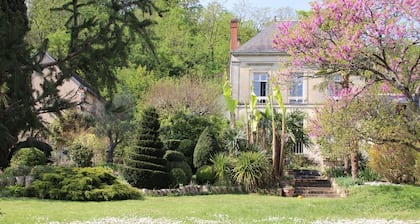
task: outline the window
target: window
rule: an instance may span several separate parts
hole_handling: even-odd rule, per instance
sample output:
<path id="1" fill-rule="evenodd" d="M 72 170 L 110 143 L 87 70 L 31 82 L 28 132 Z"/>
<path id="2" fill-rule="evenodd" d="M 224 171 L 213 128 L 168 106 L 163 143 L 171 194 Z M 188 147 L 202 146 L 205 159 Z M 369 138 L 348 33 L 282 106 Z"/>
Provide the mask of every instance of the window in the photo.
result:
<path id="1" fill-rule="evenodd" d="M 289 103 L 294 104 L 304 103 L 304 90 L 303 73 L 293 73 L 293 78 L 289 91 Z"/>
<path id="2" fill-rule="evenodd" d="M 303 149 L 305 149 L 304 144 L 300 141 L 296 142 L 296 143 L 293 148 L 292 151 L 295 154 L 304 154 L 305 150 Z"/>
<path id="3" fill-rule="evenodd" d="M 330 97 L 333 97 L 334 99 L 338 99 L 342 88 L 341 84 L 342 80 L 342 78 L 340 74 L 336 74 L 333 78 L 333 80 L 328 83 L 327 91 L 327 95 Z"/>
<path id="4" fill-rule="evenodd" d="M 260 103 L 267 103 L 268 89 L 268 74 L 266 73 L 254 73 L 253 78 L 253 90 L 255 94 L 257 97 L 257 102 Z"/>

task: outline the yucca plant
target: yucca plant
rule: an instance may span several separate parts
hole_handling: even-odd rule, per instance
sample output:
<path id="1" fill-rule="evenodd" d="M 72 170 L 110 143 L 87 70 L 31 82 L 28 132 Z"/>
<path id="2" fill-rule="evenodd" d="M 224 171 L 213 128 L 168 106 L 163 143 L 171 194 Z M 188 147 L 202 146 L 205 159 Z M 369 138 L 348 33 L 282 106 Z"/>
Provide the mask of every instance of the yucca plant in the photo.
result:
<path id="1" fill-rule="evenodd" d="M 211 162 L 216 175 L 217 181 L 218 184 L 228 186 L 232 184 L 232 176 L 233 164 L 233 160 L 230 156 L 225 153 L 216 153 L 210 160 Z"/>
<path id="2" fill-rule="evenodd" d="M 257 188 L 262 186 L 270 177 L 271 173 L 271 167 L 269 162 L 263 154 L 259 152 L 248 151 L 240 154 L 234 164 L 234 168 L 233 170 L 234 176 L 233 176 L 236 183 L 241 185 L 245 187 L 247 191 L 253 191 Z"/>

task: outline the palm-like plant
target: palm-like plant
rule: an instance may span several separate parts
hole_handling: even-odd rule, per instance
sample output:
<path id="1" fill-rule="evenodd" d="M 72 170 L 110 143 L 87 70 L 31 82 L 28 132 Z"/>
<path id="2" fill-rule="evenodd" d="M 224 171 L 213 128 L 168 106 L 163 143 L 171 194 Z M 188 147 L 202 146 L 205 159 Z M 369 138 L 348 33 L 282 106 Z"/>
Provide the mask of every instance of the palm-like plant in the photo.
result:
<path id="1" fill-rule="evenodd" d="M 210 160 L 213 165 L 213 170 L 215 171 L 218 184 L 227 186 L 231 185 L 232 181 L 232 177 L 233 161 L 232 157 L 224 153 L 218 153 L 213 156 Z"/>
<path id="2" fill-rule="evenodd" d="M 271 174 L 271 167 L 268 160 L 262 153 L 258 152 L 247 151 L 240 154 L 235 162 L 235 166 L 233 170 L 235 182 L 245 187 L 247 191 L 252 191 L 261 186 L 270 178 Z"/>
<path id="3" fill-rule="evenodd" d="M 286 132 L 288 136 L 287 147 L 288 148 L 290 149 L 294 147 L 298 142 L 302 142 L 305 146 L 309 146 L 311 143 L 310 137 L 304 128 L 304 119 L 306 115 L 304 112 L 300 111 L 294 111 L 292 112 L 287 114 L 286 117 Z M 275 113 L 275 119 L 277 127 L 281 127 L 281 114 L 277 113 Z"/>
<path id="4" fill-rule="evenodd" d="M 228 128 L 223 134 L 222 138 L 223 144 L 225 148 L 229 153 L 229 154 L 238 155 L 240 151 L 241 151 L 246 148 L 247 139 L 246 138 L 246 134 L 240 129 L 236 129 Z"/>

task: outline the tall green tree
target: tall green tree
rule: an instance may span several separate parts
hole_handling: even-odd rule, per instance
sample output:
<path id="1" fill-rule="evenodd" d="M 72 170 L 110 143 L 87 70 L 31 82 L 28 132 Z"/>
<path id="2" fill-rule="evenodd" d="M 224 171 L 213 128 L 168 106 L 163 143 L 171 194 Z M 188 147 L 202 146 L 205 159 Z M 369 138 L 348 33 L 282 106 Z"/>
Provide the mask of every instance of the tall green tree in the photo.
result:
<path id="1" fill-rule="evenodd" d="M 25 43 L 24 38 L 29 29 L 27 15 L 26 5 L 24 0 L 6 0 L 0 2 L 0 59 L 2 63 L 0 67 L 0 148 L 0 167 L 4 167 L 8 165 L 9 152 L 9 148 L 18 140 L 18 136 L 21 131 L 39 127 L 40 125 L 34 112 L 34 99 L 32 95 L 31 81 L 32 65 L 29 46 Z"/>
<path id="2" fill-rule="evenodd" d="M 106 151 L 106 163 L 113 163 L 114 153 L 117 146 L 125 140 L 130 131 L 134 130 L 134 125 L 133 121 L 134 115 L 135 103 L 132 95 L 126 94 L 118 94 L 114 96 L 113 102 L 106 106 L 104 114 L 98 118 L 95 127 L 95 129 L 98 134 L 106 137 L 108 141 L 108 147 Z"/>
<path id="3" fill-rule="evenodd" d="M 69 31 L 59 34 L 67 36 L 62 43 L 67 43 L 66 50 L 60 51 L 62 55 L 56 55 L 58 60 L 49 64 L 39 64 L 46 49 L 44 44 L 36 45 L 44 47 L 38 50 L 36 55 L 32 57 L 30 49 L 25 39 L 29 29 L 28 22 L 28 11 L 24 0 L 1 1 L 1 21 L 0 25 L 1 39 L 1 50 L 0 57 L 3 65 L 0 71 L 0 103 L 0 126 L 2 143 L 0 147 L 2 152 L 1 167 L 7 166 L 8 149 L 19 140 L 18 135 L 29 130 L 33 131 L 42 128 L 38 115 L 42 113 L 53 112 L 57 113 L 74 105 L 60 99 L 57 88 L 74 72 L 80 75 L 95 88 L 100 90 L 108 96 L 112 96 L 116 88 L 116 70 L 125 65 L 128 55 L 128 44 L 140 37 L 148 43 L 148 28 L 155 22 L 147 15 L 155 13 L 159 14 L 160 10 L 155 5 L 153 1 L 119 1 L 113 0 L 99 1 L 77 0 L 69 1 L 60 7 L 49 11 L 52 14 L 58 13 L 60 20 L 56 23 L 61 25 L 61 18 L 64 17 L 64 27 L 57 27 L 47 24 L 38 29 L 39 33 L 46 32 L 38 37 L 39 41 L 55 30 L 65 30 Z M 31 75 L 34 70 L 40 71 L 49 66 L 53 79 L 45 79 L 41 86 L 42 90 L 34 93 L 31 83 Z M 61 72 L 56 72 L 51 65 L 60 65 Z M 37 6 L 36 2 L 41 0 L 28 1 L 30 7 Z M 38 19 L 45 15 L 50 18 L 48 12 L 43 12 Z M 29 16 L 35 15 L 35 7 L 33 11 L 29 10 Z M 48 6 L 49 1 L 44 1 L 44 6 Z M 55 1 L 53 5 L 60 3 L 62 1 Z M 33 19 L 31 25 L 36 24 Z M 36 38 L 31 38 L 34 43 Z"/>
<path id="4" fill-rule="evenodd" d="M 128 151 L 124 160 L 124 170 L 123 174 L 127 181 L 132 185 L 141 188 L 146 188 L 151 189 L 168 187 L 170 184 L 170 177 L 168 172 L 167 161 L 163 158 L 165 151 L 163 148 L 163 144 L 160 139 L 159 134 L 160 123 L 158 115 L 155 108 L 148 108 L 143 111 L 139 129 L 137 144 Z"/>

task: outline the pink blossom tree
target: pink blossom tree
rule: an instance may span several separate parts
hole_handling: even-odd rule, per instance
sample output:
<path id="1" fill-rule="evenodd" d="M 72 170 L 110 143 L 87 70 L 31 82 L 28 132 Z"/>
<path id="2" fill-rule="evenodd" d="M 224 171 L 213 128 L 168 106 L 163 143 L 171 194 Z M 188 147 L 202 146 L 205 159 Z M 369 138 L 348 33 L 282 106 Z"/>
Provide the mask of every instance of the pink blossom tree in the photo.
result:
<path id="1" fill-rule="evenodd" d="M 406 97 L 408 101 L 419 107 L 420 77 L 419 73 L 420 53 L 420 0 L 325 0 L 312 3 L 312 14 L 301 19 L 297 24 L 290 22 L 279 23 L 278 31 L 274 36 L 273 42 L 275 47 L 290 54 L 293 66 L 309 65 L 328 72 L 341 72 L 345 74 L 355 74 L 366 78 L 370 84 L 376 82 L 386 82 Z"/>

